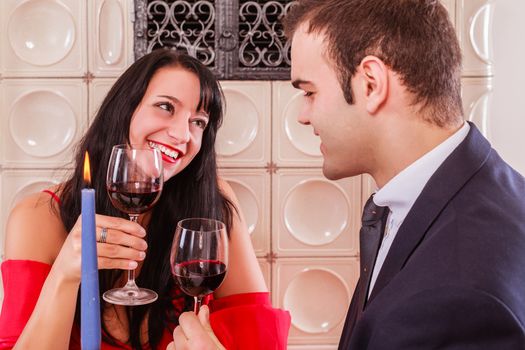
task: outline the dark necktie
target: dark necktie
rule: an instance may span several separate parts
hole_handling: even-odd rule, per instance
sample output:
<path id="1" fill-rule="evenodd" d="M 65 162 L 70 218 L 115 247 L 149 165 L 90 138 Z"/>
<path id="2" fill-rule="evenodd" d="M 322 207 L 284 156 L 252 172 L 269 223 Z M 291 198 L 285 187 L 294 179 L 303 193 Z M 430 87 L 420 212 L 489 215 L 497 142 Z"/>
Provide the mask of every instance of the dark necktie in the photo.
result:
<path id="1" fill-rule="evenodd" d="M 388 207 L 381 207 L 374 204 L 372 195 L 366 203 L 363 211 L 362 222 L 362 226 L 360 232 L 360 276 L 346 319 L 339 346 L 339 350 L 343 350 L 349 349 L 350 340 L 355 324 L 360 317 L 366 304 L 369 286 L 372 273 L 382 237 L 389 211 Z"/>
<path id="2" fill-rule="evenodd" d="M 386 221 L 389 211 L 388 207 L 377 206 L 373 201 L 373 195 L 370 196 L 365 205 L 362 217 L 362 226 L 360 230 L 360 276 L 359 287 L 357 291 L 358 295 L 358 318 L 365 307 L 368 294 L 371 277 L 381 240 L 383 235 Z"/>

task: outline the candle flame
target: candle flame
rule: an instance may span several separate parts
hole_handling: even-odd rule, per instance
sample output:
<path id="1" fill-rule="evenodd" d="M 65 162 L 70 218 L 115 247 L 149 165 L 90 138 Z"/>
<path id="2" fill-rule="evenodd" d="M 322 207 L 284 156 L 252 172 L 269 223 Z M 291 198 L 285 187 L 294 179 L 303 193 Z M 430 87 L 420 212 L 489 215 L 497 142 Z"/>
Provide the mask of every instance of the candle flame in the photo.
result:
<path id="1" fill-rule="evenodd" d="M 90 164 L 89 155 L 87 151 L 86 150 L 84 161 L 84 180 L 87 184 L 89 186 L 91 185 L 91 181 Z"/>

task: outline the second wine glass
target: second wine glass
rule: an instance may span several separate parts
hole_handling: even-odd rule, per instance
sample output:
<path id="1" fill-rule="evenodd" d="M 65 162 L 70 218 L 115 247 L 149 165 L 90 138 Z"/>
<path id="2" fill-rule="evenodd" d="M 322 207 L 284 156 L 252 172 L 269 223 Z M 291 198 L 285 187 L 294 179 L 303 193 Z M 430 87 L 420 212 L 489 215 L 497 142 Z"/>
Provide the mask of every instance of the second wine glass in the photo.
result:
<path id="1" fill-rule="evenodd" d="M 220 286 L 224 279 L 228 264 L 228 239 L 225 224 L 217 220 L 202 218 L 189 218 L 178 222 L 171 250 L 170 262 L 173 276 L 183 292 L 194 297 L 194 313 L 198 312 L 203 297 L 213 292 Z"/>
<path id="2" fill-rule="evenodd" d="M 131 221 L 137 222 L 139 215 L 151 209 L 159 198 L 163 187 L 163 179 L 162 156 L 158 149 L 145 148 L 127 145 L 117 145 L 113 147 L 108 167 L 106 182 L 108 194 L 114 207 L 128 214 Z M 157 293 L 151 290 L 138 287 L 135 282 L 135 270 L 129 270 L 127 283 L 124 287 L 112 289 L 103 293 L 103 299 L 110 303 L 122 305 L 141 305 L 153 302 L 158 298 Z"/>

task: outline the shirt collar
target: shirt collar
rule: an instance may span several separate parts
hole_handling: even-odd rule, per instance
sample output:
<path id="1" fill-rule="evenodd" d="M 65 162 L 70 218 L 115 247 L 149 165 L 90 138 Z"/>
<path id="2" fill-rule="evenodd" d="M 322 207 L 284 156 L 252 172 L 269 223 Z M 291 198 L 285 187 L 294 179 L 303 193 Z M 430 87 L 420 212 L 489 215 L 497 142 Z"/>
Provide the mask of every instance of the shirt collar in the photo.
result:
<path id="1" fill-rule="evenodd" d="M 380 189 L 376 193 L 373 198 L 375 204 L 381 206 L 388 206 L 392 214 L 394 220 L 399 224 L 403 221 L 419 195 L 430 178 L 438 168 L 460 143 L 464 140 L 468 133 L 470 128 L 469 124 L 466 121 L 463 126 L 456 132 L 436 147 L 424 155 L 399 173 Z"/>

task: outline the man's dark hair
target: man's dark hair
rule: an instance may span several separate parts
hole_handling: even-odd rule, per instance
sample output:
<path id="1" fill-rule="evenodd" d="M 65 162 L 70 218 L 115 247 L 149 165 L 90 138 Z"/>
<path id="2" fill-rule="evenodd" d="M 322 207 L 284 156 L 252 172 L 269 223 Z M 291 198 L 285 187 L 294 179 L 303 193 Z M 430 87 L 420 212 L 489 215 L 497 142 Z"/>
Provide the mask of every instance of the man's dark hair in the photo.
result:
<path id="1" fill-rule="evenodd" d="M 326 53 L 334 64 L 346 101 L 352 105 L 353 99 L 350 81 L 362 59 L 368 55 L 373 55 L 381 59 L 384 63 L 398 74 L 407 90 L 414 96 L 413 103 L 421 106 L 422 117 L 427 121 L 440 126 L 457 124 L 463 113 L 461 98 L 461 52 L 454 28 L 448 17 L 448 12 L 438 0 L 299 0 L 290 10 L 284 20 L 286 35 L 291 39 L 299 26 L 306 23 L 308 33 L 319 33 L 325 35 Z"/>

